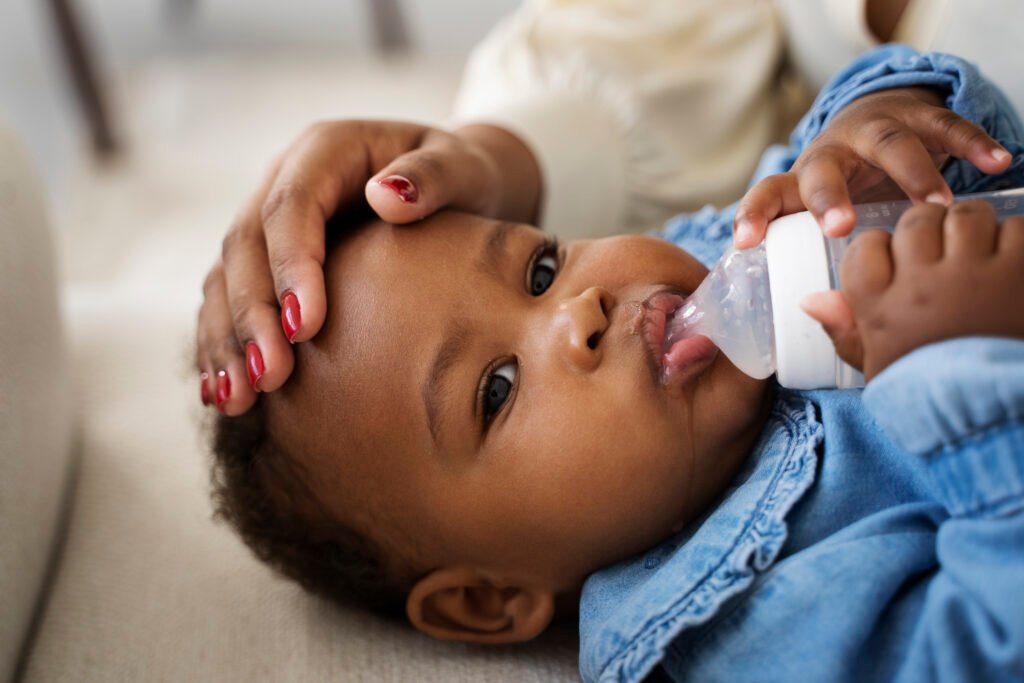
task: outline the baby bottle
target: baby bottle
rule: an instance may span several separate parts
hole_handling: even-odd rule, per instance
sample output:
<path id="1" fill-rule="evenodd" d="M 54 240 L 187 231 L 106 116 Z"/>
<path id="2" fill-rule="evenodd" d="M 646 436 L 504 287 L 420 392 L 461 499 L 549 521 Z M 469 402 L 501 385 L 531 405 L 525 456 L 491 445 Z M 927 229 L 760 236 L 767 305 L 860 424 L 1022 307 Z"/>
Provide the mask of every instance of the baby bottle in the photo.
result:
<path id="1" fill-rule="evenodd" d="M 700 335 L 708 337 L 741 371 L 755 378 L 765 378 L 775 372 L 780 385 L 800 389 L 831 387 L 847 388 L 863 386 L 863 375 L 838 358 L 830 339 L 819 324 L 798 306 L 806 295 L 839 287 L 839 263 L 856 234 L 872 228 L 893 231 L 900 216 L 913 205 L 907 200 L 855 205 L 856 227 L 847 237 L 825 238 L 813 216 L 806 212 L 784 216 L 770 223 L 765 240 L 756 247 L 744 250 L 729 248 L 702 283 L 666 323 L 665 351 L 682 338 Z M 956 196 L 953 200 L 980 199 L 993 204 L 1000 220 L 1024 212 L 1024 187 L 1009 190 Z"/>

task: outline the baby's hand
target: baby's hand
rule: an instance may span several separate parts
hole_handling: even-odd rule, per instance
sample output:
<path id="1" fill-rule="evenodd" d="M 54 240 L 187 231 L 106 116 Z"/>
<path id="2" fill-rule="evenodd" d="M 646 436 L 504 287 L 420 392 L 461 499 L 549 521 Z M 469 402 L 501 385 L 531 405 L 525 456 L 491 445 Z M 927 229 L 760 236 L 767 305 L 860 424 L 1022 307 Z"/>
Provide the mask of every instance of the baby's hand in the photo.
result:
<path id="1" fill-rule="evenodd" d="M 293 370 L 294 357 L 289 343 L 309 340 L 320 330 L 327 312 L 323 267 L 325 255 L 325 224 L 331 216 L 365 198 L 382 219 L 394 223 L 410 223 L 446 206 L 466 211 L 524 221 L 534 220 L 539 194 L 539 173 L 531 153 L 512 134 L 490 126 L 469 126 L 453 133 L 410 123 L 374 121 L 332 121 L 312 125 L 274 162 L 261 186 L 243 206 L 223 241 L 222 256 L 207 275 L 197 329 L 197 357 L 202 402 L 234 416 L 251 408 L 258 392 L 279 389 Z"/>
<path id="2" fill-rule="evenodd" d="M 943 106 L 942 97 L 929 88 L 905 88 L 879 91 L 849 103 L 803 151 L 789 172 L 766 177 L 749 190 L 738 207 L 734 227 L 734 242 L 739 249 L 755 246 L 763 239 L 769 222 L 779 216 L 808 209 L 828 236 L 846 236 L 855 226 L 853 203 L 909 197 L 913 201 L 948 205 L 953 197 L 939 170 L 950 156 L 968 160 L 985 173 L 1004 171 L 1012 159 L 1009 153 L 981 129 Z"/>
<path id="3" fill-rule="evenodd" d="M 948 211 L 943 206 L 928 204 L 915 207 L 902 216 L 893 235 L 877 230 L 868 231 L 854 239 L 840 265 L 841 292 L 826 292 L 810 296 L 803 302 L 804 310 L 824 325 L 842 359 L 863 371 L 868 381 L 900 357 L 926 344 L 960 336 L 987 335 L 1024 338 L 1024 224 L 1024 216 L 1013 216 L 998 225 L 994 209 L 982 200 L 954 204 Z"/>

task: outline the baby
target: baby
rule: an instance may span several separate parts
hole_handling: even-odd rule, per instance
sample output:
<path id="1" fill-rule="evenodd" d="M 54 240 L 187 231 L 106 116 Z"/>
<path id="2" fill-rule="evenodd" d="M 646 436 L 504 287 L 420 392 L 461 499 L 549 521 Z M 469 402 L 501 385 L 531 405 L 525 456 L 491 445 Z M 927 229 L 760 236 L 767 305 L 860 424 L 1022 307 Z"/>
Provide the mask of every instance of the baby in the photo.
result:
<path id="1" fill-rule="evenodd" d="M 892 87 L 946 90 L 943 100 L 1020 155 L 1021 124 L 968 65 L 947 56 L 919 57 L 899 48 L 876 52 L 838 76 L 795 135 L 793 147 L 766 154 L 762 174 L 795 168 L 795 173 L 762 179 L 738 207 L 681 218 L 667 226 L 664 237 L 628 236 L 560 244 L 528 225 L 445 211 L 409 228 L 373 222 L 348 231 L 326 251 L 327 322 L 315 339 L 296 346 L 296 369 L 286 385 L 240 417 L 220 417 L 215 439 L 217 507 L 262 558 L 314 591 L 339 600 L 361 599 L 437 638 L 493 643 L 524 641 L 539 635 L 558 614 L 581 610 L 581 672 L 586 680 L 641 680 L 657 668 L 677 680 L 786 680 L 1011 678 L 1024 664 L 1024 580 L 1019 578 L 1024 551 L 1024 321 L 1014 300 L 1024 271 L 1024 220 L 997 223 L 990 208 L 921 206 L 908 213 L 892 241 L 876 232 L 860 238 L 844 263 L 844 296 L 809 305 L 849 360 L 872 380 L 862 402 L 860 392 L 791 392 L 743 375 L 705 341 L 667 359 L 660 352 L 665 319 L 700 282 L 727 240 L 734 216 L 754 233 L 776 214 L 794 209 L 800 172 L 829 174 L 828 156 L 807 153 L 854 133 L 896 101 Z M 949 163 L 945 176 L 956 192 L 1024 181 L 1020 157 L 990 177 L 963 161 Z"/>

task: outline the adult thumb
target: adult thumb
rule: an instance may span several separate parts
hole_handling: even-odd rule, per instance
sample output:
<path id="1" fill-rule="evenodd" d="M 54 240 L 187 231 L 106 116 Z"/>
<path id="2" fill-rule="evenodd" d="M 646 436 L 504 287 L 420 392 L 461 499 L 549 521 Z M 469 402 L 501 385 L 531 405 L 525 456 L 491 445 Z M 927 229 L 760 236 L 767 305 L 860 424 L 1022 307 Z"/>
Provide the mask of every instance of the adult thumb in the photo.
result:
<path id="1" fill-rule="evenodd" d="M 839 291 L 832 290 L 808 295 L 800 303 L 802 310 L 822 325 L 824 330 L 830 338 L 840 358 L 858 370 L 862 370 L 864 359 L 863 345 L 853 312 L 844 295 Z"/>
<path id="2" fill-rule="evenodd" d="M 444 206 L 486 215 L 493 213 L 496 205 L 495 171 L 489 168 L 482 158 L 455 144 L 445 140 L 407 152 L 390 163 L 368 181 L 365 190 L 366 197 L 372 209 L 385 221 L 401 224 L 421 220 Z"/>

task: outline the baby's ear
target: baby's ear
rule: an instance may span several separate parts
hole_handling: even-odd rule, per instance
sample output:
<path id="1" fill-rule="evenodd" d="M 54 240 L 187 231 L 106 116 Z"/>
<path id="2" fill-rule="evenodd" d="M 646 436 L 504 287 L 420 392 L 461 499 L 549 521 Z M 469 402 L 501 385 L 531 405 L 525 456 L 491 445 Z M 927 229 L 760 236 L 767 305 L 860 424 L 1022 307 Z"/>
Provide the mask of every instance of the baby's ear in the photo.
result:
<path id="1" fill-rule="evenodd" d="M 544 589 L 497 585 L 475 569 L 466 567 L 436 569 L 417 583 L 408 596 L 406 606 L 408 618 L 417 629 L 437 639 L 494 644 L 521 642 L 535 638 L 548 626 L 554 615 L 554 592 Z"/>

